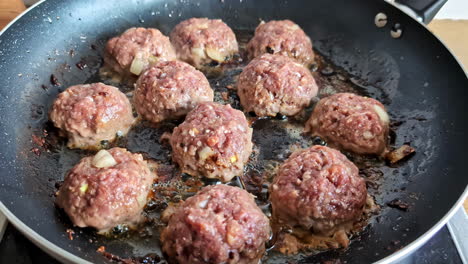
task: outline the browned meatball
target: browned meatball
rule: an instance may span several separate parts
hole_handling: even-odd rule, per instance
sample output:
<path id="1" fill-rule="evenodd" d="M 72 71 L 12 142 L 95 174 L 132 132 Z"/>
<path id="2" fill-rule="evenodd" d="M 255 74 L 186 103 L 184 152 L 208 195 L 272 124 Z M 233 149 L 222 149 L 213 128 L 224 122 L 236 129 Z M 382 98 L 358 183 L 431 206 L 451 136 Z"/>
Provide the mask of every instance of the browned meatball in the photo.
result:
<path id="1" fill-rule="evenodd" d="M 338 151 L 324 146 L 314 146 L 307 149 L 294 152 L 281 166 L 270 188 L 270 196 L 274 217 L 282 223 L 294 227 L 298 226 L 319 233 L 327 233 L 342 224 L 355 220 L 362 214 L 366 200 L 367 194 L 365 182 L 359 175 L 358 168 L 342 154 Z"/>
<path id="2" fill-rule="evenodd" d="M 258 27 L 256 28 L 254 37 L 247 43 L 247 48 L 249 59 L 252 59 L 264 53 L 279 54 L 291 57 L 300 63 L 305 65 L 307 68 L 314 60 L 314 54 L 312 48 L 312 44 L 310 39 L 298 25 L 289 20 L 283 20 L 279 21 L 270 21 L 266 23 L 262 21 Z"/>
<path id="3" fill-rule="evenodd" d="M 116 72 L 122 75 L 138 75 L 151 65 L 158 61 L 168 61 L 176 59 L 176 54 L 170 42 L 169 38 L 162 34 L 159 30 L 151 28 L 130 28 L 121 35 L 113 38 L 108 41 L 106 45 L 104 59 L 105 63 L 111 67 Z"/>
<path id="4" fill-rule="evenodd" d="M 170 35 L 171 41 L 175 48 L 179 59 L 187 62 L 199 69 L 205 69 L 205 67 L 213 62 L 220 63 L 230 59 L 234 54 L 238 53 L 238 44 L 234 33 L 229 26 L 219 19 L 195 18 L 191 18 L 180 23 L 174 28 Z"/>
<path id="5" fill-rule="evenodd" d="M 312 98 L 317 95 L 318 88 L 314 79 L 308 69 L 286 56 L 278 55 L 265 54 L 254 59 L 245 67 L 238 80 L 237 88 L 241 103 L 245 111 L 253 111 L 259 116 L 274 116 L 279 113 L 284 115 L 291 116 L 296 114 L 309 105 Z"/>
<path id="6" fill-rule="evenodd" d="M 195 176 L 204 176 L 210 178 L 216 178 L 227 182 L 237 175 L 242 175 L 244 164 L 247 162 L 252 151 L 252 131 L 244 115 L 241 111 L 234 109 L 229 105 L 205 102 L 200 104 L 188 114 L 184 122 L 174 129 L 173 133 L 170 139 L 170 143 L 172 147 L 172 159 L 181 166 L 182 171 Z"/>
<path id="7" fill-rule="evenodd" d="M 168 62 L 161 62 L 157 63 L 151 67 L 140 76 L 137 82 L 134 97 L 136 110 L 143 118 L 156 123 L 168 119 L 178 118 L 184 116 L 200 102 L 213 101 L 214 94 L 207 79 L 204 75 L 189 64 L 179 61 L 172 61 Z"/>
<path id="8" fill-rule="evenodd" d="M 306 131 L 310 132 L 314 135 L 319 136 L 326 140 L 331 145 L 341 149 L 350 151 L 361 154 L 381 154 L 385 151 L 387 142 L 389 127 L 389 118 L 383 105 L 375 99 L 360 96 L 350 93 L 338 93 L 325 98 L 319 101 L 306 125 Z"/>
<path id="9" fill-rule="evenodd" d="M 63 134 L 68 137 L 68 147 L 73 148 L 92 149 L 99 148 L 101 141 L 105 140 L 110 141 L 114 140 L 117 134 L 121 136 L 126 134 L 134 122 L 131 105 L 127 97 L 115 87 L 106 85 L 102 83 L 93 83 L 95 84 L 78 85 L 70 87 L 63 92 L 59 94 L 52 107 L 50 114 L 50 118 L 56 127 L 60 129 Z"/>
<path id="10" fill-rule="evenodd" d="M 208 263 L 212 264 L 231 263 L 257 263 L 265 251 L 265 243 L 268 239 L 271 232 L 268 219 L 257 206 L 252 195 L 242 189 L 221 184 L 206 187 L 194 196 L 188 199 L 181 205 L 173 210 L 168 220 L 169 224 L 163 231 L 161 236 L 162 248 L 169 258 L 170 263 Z"/>
<path id="11" fill-rule="evenodd" d="M 63 208 L 75 225 L 81 227 L 92 227 L 104 232 L 120 224 L 127 224 L 131 225 L 139 223 L 143 219 L 141 212 L 146 203 L 147 197 L 154 178 L 141 154 L 133 154 L 122 148 L 113 148 L 109 150 L 101 150 L 95 156 L 85 157 L 68 172 L 57 196 L 56 203 L 59 207 Z"/>

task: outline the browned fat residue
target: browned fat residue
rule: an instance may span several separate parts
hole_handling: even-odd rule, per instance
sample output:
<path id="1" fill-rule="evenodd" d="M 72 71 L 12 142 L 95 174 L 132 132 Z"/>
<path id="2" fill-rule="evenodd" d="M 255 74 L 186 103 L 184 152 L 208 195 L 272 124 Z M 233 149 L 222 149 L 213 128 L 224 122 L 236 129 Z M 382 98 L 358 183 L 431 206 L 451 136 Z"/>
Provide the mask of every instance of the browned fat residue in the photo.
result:
<path id="1" fill-rule="evenodd" d="M 100 246 L 96 251 L 109 260 L 113 262 L 127 264 L 134 264 L 159 263 L 162 259 L 158 254 L 152 253 L 146 255 L 142 257 L 136 257 L 126 258 L 107 252 L 105 247 L 104 246 Z"/>
<path id="2" fill-rule="evenodd" d="M 410 207 L 409 204 L 399 199 L 395 199 L 387 203 L 387 204 L 389 207 L 398 209 L 404 211 L 408 211 L 409 207 Z"/>
<path id="3" fill-rule="evenodd" d="M 40 156 L 41 154 L 41 152 L 39 148 L 35 147 L 30 150 L 30 151 L 36 155 L 36 156 Z"/>
<path id="4" fill-rule="evenodd" d="M 229 94 L 226 92 L 222 92 L 221 94 L 222 98 L 224 101 L 228 101 L 229 99 Z"/>
<path id="5" fill-rule="evenodd" d="M 68 235 L 69 240 L 73 240 L 74 239 L 73 235 L 76 233 L 71 229 L 67 229 L 66 232 Z"/>
<path id="6" fill-rule="evenodd" d="M 44 137 L 38 136 L 34 134 L 32 134 L 32 142 L 41 147 L 45 147 L 44 146 L 46 142 Z"/>
<path id="7" fill-rule="evenodd" d="M 152 237 L 157 239 L 161 230 L 171 213 L 171 210 L 182 204 L 185 199 L 193 195 L 204 186 L 213 182 L 204 181 L 199 178 L 181 173 L 179 168 L 170 162 L 149 161 L 150 169 L 158 175 L 149 196 L 145 214 L 151 220 L 145 228 L 153 229 Z M 351 239 L 356 236 L 367 226 L 369 217 L 380 209 L 370 197 L 367 202 L 363 215 L 359 220 L 327 236 L 314 234 L 309 231 L 305 232 L 283 227 L 273 222 L 273 226 L 277 231 L 270 244 L 275 250 L 289 254 L 293 254 L 303 251 L 313 254 L 318 249 L 322 250 L 342 247 L 346 247 Z M 267 215 L 272 215 L 269 207 L 268 192 L 269 185 L 283 159 L 273 159 L 269 160 L 262 158 L 257 147 L 256 147 L 246 167 L 246 171 L 240 181 L 237 177 L 228 184 L 243 187 L 256 196 L 256 201 Z M 362 90 L 358 90 L 350 80 L 349 75 L 325 61 L 323 57 L 317 54 L 315 59 L 316 63 L 312 73 L 320 87 L 319 98 L 338 92 L 351 92 L 362 94 Z M 235 84 L 239 73 L 248 61 L 243 61 L 239 58 L 229 64 L 218 66 L 225 69 L 225 75 L 211 80 L 219 83 L 213 88 L 220 98 L 225 100 L 227 93 L 229 101 L 233 107 L 241 108 L 238 97 L 235 96 Z M 351 158 L 361 169 L 375 168 L 375 171 L 364 172 L 367 181 L 376 189 L 380 187 L 379 182 L 383 175 L 377 168 L 384 165 L 382 161 L 374 158 L 355 156 Z M 124 91 L 132 91 L 136 77 L 133 76 L 127 80 L 123 77 L 114 73 L 108 66 L 104 65 L 100 70 L 100 77 L 102 81 L 118 85 Z M 122 263 L 147 263 L 151 260 L 158 260 L 159 256 L 147 259 L 143 257 L 122 258 L 106 251 L 106 247 L 102 246 L 96 250 L 109 260 Z M 289 130 L 288 134 L 302 134 L 303 124 L 310 114 L 311 108 L 294 117 L 287 117 L 280 119 L 302 124 Z M 312 140 L 301 136 L 300 145 L 290 141 L 281 155 L 286 157 L 297 148 L 302 148 L 312 145 Z M 243 48 L 252 35 L 250 31 L 250 34 L 238 34 L 239 44 L 243 54 Z M 58 145 L 56 129 L 47 139 L 47 146 Z M 248 118 L 250 126 L 263 118 L 269 121 L 276 118 L 267 118 L 252 117 Z M 51 84 L 60 87 L 60 82 L 55 76 L 51 74 Z M 128 141 L 118 142 L 118 146 L 127 147 Z M 171 134 L 165 133 L 159 142 L 169 138 Z M 274 145 L 277 141 L 268 141 Z M 98 49 L 93 44 L 91 49 Z M 296 140 L 297 136 L 293 136 L 293 140 Z M 153 127 L 146 123 L 145 126 Z M 288 257 L 284 257 L 285 263 Z"/>
<path id="8" fill-rule="evenodd" d="M 51 84 L 55 86 L 61 86 L 61 84 L 58 79 L 54 74 L 51 74 L 50 79 Z"/>
<path id="9" fill-rule="evenodd" d="M 407 158 L 417 151 L 412 147 L 406 144 L 404 145 L 403 145 L 397 149 L 390 152 L 386 154 L 385 158 L 392 164 L 394 164 Z"/>
<path id="10" fill-rule="evenodd" d="M 87 67 L 87 64 L 85 62 L 81 61 L 75 64 L 78 69 L 81 70 L 82 70 Z"/>
<path id="11" fill-rule="evenodd" d="M 313 253 L 326 250 L 344 248 L 348 247 L 352 238 L 360 233 L 366 227 L 371 216 L 378 213 L 380 207 L 375 203 L 373 198 L 368 194 L 366 202 L 362 215 L 358 219 L 348 222 L 342 224 L 328 234 L 318 234 L 311 231 L 298 227 L 291 227 L 281 224 L 273 217 L 272 222 L 273 229 L 275 234 L 273 240 L 270 244 L 274 250 L 278 251 L 283 254 L 288 255 L 296 254 L 300 252 L 308 252 Z"/>

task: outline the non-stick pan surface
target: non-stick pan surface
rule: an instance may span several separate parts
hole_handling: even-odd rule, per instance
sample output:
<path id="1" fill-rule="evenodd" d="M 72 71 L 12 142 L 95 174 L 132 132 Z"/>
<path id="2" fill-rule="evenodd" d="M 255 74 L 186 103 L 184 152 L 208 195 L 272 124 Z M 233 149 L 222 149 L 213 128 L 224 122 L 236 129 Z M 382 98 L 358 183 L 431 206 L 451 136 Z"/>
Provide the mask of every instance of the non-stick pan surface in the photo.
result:
<path id="1" fill-rule="evenodd" d="M 315 49 L 335 64 L 354 76 L 354 85 L 362 88 L 367 94 L 383 101 L 394 120 L 397 146 L 408 142 L 417 149 L 416 155 L 396 167 L 384 166 L 380 169 L 384 174 L 375 193 L 376 202 L 382 206 L 380 213 L 346 251 L 333 251 L 302 259 L 300 263 L 319 263 L 324 260 L 338 259 L 354 263 L 366 263 L 383 259 L 418 239 L 411 247 L 398 251 L 404 253 L 420 244 L 435 232 L 465 190 L 468 182 L 465 172 L 468 127 L 465 114 L 468 110 L 467 77 L 449 51 L 429 32 L 420 24 L 383 1 L 367 0 L 317 0 L 311 1 L 231 0 L 161 1 L 52 0 L 39 4 L 10 26 L 0 37 L 0 145 L 0 206 L 19 228 L 40 240 L 34 232 L 69 253 L 54 251 L 65 260 L 85 260 L 96 263 L 108 261 L 95 251 L 101 245 L 106 245 L 107 250 L 122 256 L 143 255 L 150 251 L 154 238 L 148 239 L 146 248 L 125 239 L 112 240 L 94 236 L 89 230 L 78 231 L 71 241 L 65 230 L 71 226 L 53 205 L 55 184 L 84 153 L 52 150 L 41 147 L 41 132 L 47 125 L 47 112 L 54 97 L 70 85 L 95 81 L 97 72 L 102 64 L 102 50 L 106 40 L 132 26 L 156 27 L 166 34 L 180 21 L 192 17 L 221 18 L 234 29 L 254 30 L 260 19 L 268 20 L 289 18 L 299 24 L 312 39 Z M 374 16 L 383 11 L 388 17 L 388 25 L 382 29 L 374 26 Z M 406 212 L 385 205 L 396 197 L 410 205 Z M 391 25 L 399 22 L 403 29 L 403 36 L 397 40 L 390 36 Z M 145 151 L 146 145 L 137 143 L 132 151 Z M 157 134 L 146 134 L 148 140 L 157 140 Z M 75 64 L 85 62 L 87 67 L 81 70 Z M 60 83 L 51 84 L 52 73 Z"/>

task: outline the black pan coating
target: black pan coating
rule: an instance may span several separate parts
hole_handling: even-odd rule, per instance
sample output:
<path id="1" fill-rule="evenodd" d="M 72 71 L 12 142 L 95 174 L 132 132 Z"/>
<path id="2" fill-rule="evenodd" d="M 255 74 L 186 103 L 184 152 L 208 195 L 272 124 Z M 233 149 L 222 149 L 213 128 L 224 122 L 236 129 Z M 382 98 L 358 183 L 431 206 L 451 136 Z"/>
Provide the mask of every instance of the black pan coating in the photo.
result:
<path id="1" fill-rule="evenodd" d="M 22 17 L 0 37 L 0 125 L 1 144 L 0 157 L 0 198 L 4 205 L 28 226 L 53 243 L 88 261 L 98 263 L 107 262 L 96 250 L 103 243 L 110 252 L 123 256 L 142 255 L 149 251 L 143 247 L 134 248 L 128 241 L 97 238 L 88 230 L 76 232 L 73 242 L 69 240 L 65 231 L 70 225 L 53 205 L 55 182 L 85 153 L 77 151 L 44 151 L 32 139 L 32 134 L 39 135 L 45 124 L 49 107 L 56 94 L 70 85 L 92 81 L 102 63 L 102 51 L 106 40 L 132 26 L 156 27 L 166 34 L 180 21 L 192 17 L 221 18 L 234 29 L 254 29 L 260 18 L 265 20 L 289 18 L 299 24 L 312 39 L 317 51 L 358 78 L 352 80 L 370 95 L 383 101 L 391 114 L 392 120 L 401 121 L 397 129 L 396 146 L 409 141 L 417 150 L 416 156 L 396 168 L 385 167 L 376 200 L 382 207 L 380 215 L 351 246 L 346 252 L 334 251 L 303 259 L 300 263 L 319 263 L 324 260 L 336 259 L 356 263 L 365 263 L 379 260 L 415 240 L 437 223 L 455 203 L 467 186 L 464 155 L 467 148 L 467 77 L 449 51 L 421 25 L 382 1 L 343 0 L 285 1 L 255 0 L 142 1 L 132 0 L 111 2 L 103 0 L 50 0 L 41 4 Z M 379 12 L 387 13 L 389 19 L 386 28 L 376 28 L 373 17 Z M 396 198 L 411 205 L 407 212 L 384 205 Z M 401 23 L 404 32 L 400 39 L 393 39 L 389 34 L 393 23 Z M 147 140 L 157 140 L 160 132 L 139 134 Z M 165 157 L 163 149 L 151 149 L 153 158 Z M 133 144 L 132 151 L 144 151 L 150 146 L 143 144 Z M 257 135 L 256 140 L 271 142 L 275 140 Z M 38 157 L 34 148 L 38 148 L 43 153 Z M 149 239 L 147 244 L 152 244 L 154 239 Z"/>

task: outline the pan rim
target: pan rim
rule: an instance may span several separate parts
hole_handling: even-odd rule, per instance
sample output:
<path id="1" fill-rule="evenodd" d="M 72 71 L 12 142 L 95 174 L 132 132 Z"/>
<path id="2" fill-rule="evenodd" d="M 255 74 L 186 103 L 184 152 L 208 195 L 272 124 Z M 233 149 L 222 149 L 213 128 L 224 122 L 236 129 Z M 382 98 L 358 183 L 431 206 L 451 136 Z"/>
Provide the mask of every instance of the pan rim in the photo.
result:
<path id="1" fill-rule="evenodd" d="M 32 242 L 51 256 L 60 261 L 75 263 L 91 263 L 90 262 L 78 256 L 73 254 L 51 242 L 38 233 L 27 225 L 12 213 L 4 203 L 0 200 L 0 213 L 3 213 L 7 217 L 8 221 Z M 468 198 L 468 184 L 461 195 L 455 203 L 441 219 L 434 225 L 416 239 L 400 250 L 389 255 L 384 258 L 377 261 L 374 263 L 381 264 L 392 263 L 413 252 L 421 247 L 443 227 L 457 211 L 462 205 L 464 200 Z M 461 62 L 440 38 L 427 28 L 427 25 L 418 20 L 387 1 L 383 1 L 383 2 L 402 13 L 421 25 L 424 29 L 439 41 L 451 55 L 468 78 L 468 72 L 465 67 Z M 31 6 L 5 26 L 0 32 L 0 36 L 4 34 L 9 28 L 25 15 L 38 6 L 44 3 L 47 0 L 40 0 L 40 1 Z"/>

